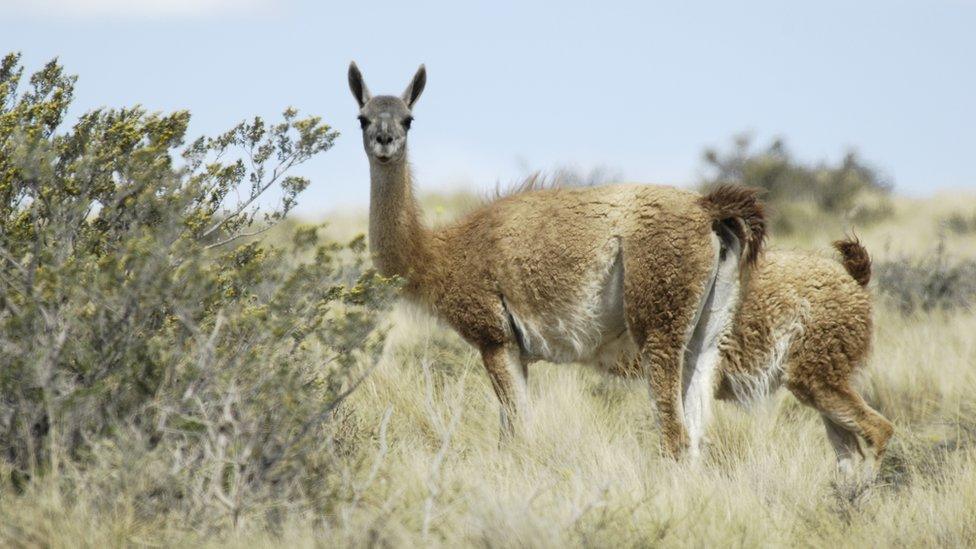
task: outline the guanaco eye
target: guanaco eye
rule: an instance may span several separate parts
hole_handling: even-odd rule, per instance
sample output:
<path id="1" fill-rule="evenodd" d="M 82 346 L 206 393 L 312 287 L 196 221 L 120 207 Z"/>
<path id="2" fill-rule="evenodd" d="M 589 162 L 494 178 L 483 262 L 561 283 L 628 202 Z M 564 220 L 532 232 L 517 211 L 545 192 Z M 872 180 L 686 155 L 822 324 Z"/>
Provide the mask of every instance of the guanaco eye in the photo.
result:
<path id="1" fill-rule="evenodd" d="M 413 122 L 413 117 L 409 116 L 403 120 L 403 125 L 405 129 L 409 130 L 411 126 L 412 120 Z"/>
<path id="2" fill-rule="evenodd" d="M 369 126 L 370 122 L 367 117 L 366 117 L 362 115 L 358 116 L 359 121 L 361 126 L 361 129 L 365 129 Z"/>

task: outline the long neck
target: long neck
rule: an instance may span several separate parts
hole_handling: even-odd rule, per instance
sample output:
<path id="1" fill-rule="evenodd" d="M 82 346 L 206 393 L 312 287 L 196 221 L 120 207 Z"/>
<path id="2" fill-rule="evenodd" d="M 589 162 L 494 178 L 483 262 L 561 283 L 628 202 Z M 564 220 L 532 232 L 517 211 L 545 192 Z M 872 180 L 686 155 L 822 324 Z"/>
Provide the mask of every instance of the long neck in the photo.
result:
<path id="1" fill-rule="evenodd" d="M 412 179 L 405 154 L 401 160 L 382 165 L 370 158 L 371 194 L 369 225 L 370 249 L 374 263 L 383 276 L 401 276 L 411 283 L 417 284 L 420 273 L 426 265 L 428 256 L 429 232 L 420 217 L 420 211 L 413 194 Z"/>

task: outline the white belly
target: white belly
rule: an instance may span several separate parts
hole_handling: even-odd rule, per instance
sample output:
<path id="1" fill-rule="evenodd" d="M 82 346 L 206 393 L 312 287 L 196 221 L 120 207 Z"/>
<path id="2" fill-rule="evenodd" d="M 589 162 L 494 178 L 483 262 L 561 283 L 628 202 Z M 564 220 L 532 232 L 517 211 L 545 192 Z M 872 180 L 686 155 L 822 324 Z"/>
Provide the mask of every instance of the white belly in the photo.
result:
<path id="1" fill-rule="evenodd" d="M 595 265 L 593 271 L 583 282 L 577 295 L 560 303 L 553 303 L 544 311 L 520 311 L 513 303 L 506 304 L 525 356 L 532 360 L 544 360 L 556 363 L 579 362 L 602 362 L 601 356 L 615 352 L 622 342 L 630 339 L 625 320 L 623 302 L 623 270 L 618 241 L 614 240 L 608 243 L 607 260 L 601 265 Z"/>
<path id="2" fill-rule="evenodd" d="M 771 394 L 778 389 L 789 369 L 789 359 L 794 343 L 803 335 L 805 323 L 804 317 L 809 308 L 809 304 L 801 304 L 800 311 L 794 318 L 775 327 L 772 339 L 773 346 L 764 353 L 764 359 L 759 368 L 751 372 L 733 373 L 726 376 L 737 401 L 744 404 L 751 403 Z"/>

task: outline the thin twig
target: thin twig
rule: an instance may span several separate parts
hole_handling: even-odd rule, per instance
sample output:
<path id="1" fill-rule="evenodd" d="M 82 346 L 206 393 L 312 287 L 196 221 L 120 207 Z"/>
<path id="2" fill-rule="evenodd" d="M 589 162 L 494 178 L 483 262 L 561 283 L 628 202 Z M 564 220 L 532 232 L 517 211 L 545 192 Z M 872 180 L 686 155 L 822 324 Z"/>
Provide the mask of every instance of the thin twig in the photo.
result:
<path id="1" fill-rule="evenodd" d="M 430 474 L 427 481 L 428 495 L 425 501 L 422 528 L 422 539 L 428 539 L 430 525 L 433 514 L 435 501 L 440 494 L 440 472 L 454 433 L 459 424 L 463 409 L 463 394 L 465 383 L 465 376 L 459 382 L 457 392 L 452 405 L 455 410 L 449 424 L 445 427 L 442 419 L 437 415 L 438 423 L 441 427 L 441 445 L 431 464 Z M 428 409 L 433 413 L 433 403 L 428 362 L 425 359 L 422 363 L 424 368 L 427 385 L 426 397 Z"/>
<path id="2" fill-rule="evenodd" d="M 351 507 L 355 508 L 358 504 L 366 490 L 371 486 L 378 474 L 379 470 L 388 450 L 387 435 L 387 430 L 390 418 L 393 410 L 392 406 L 388 406 L 381 421 L 379 437 L 379 448 L 368 475 L 366 479 L 360 487 L 356 490 L 352 502 Z"/>
<path id="3" fill-rule="evenodd" d="M 247 233 L 240 233 L 218 242 L 210 244 L 205 246 L 204 249 L 207 250 L 223 246 L 239 239 L 257 236 L 266 232 L 275 226 L 276 224 L 272 223 L 258 230 Z"/>
<path id="4" fill-rule="evenodd" d="M 268 460 L 265 469 L 269 469 L 275 465 L 291 447 L 304 437 L 312 426 L 322 422 L 358 388 L 361 384 L 378 365 L 378 361 L 372 364 L 348 389 L 336 397 L 334 401 L 327 406 L 318 414 L 304 423 L 298 433 L 291 438 L 288 443 L 281 446 L 273 457 Z"/>
<path id="5" fill-rule="evenodd" d="M 234 212 L 226 216 L 202 233 L 200 238 L 204 240 L 231 220 L 236 218 L 245 210 L 260 196 L 270 188 L 281 176 L 292 168 L 296 161 L 296 153 L 293 153 L 279 163 L 273 171 L 269 180 L 262 186 L 258 186 L 248 199 L 239 205 Z"/>

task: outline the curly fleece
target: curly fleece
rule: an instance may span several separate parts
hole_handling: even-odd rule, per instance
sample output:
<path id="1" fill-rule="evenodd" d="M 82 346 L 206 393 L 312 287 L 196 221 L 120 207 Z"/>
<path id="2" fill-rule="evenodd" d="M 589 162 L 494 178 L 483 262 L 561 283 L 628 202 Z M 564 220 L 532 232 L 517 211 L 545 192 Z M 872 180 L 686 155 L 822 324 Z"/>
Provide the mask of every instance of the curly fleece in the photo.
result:
<path id="1" fill-rule="evenodd" d="M 747 401 L 769 392 L 782 382 L 802 403 L 817 409 L 822 415 L 831 441 L 842 464 L 855 453 L 862 454 L 855 435 L 867 441 L 874 460 L 880 460 L 893 430 L 891 423 L 869 406 L 851 385 L 855 374 L 866 361 L 871 347 L 872 331 L 871 297 L 866 285 L 870 279 L 870 257 L 858 240 L 839 240 L 833 245 L 841 253 L 841 262 L 814 254 L 782 251 L 766 251 L 752 274 L 732 330 L 721 344 L 722 374 L 717 393 L 719 398 Z"/>

